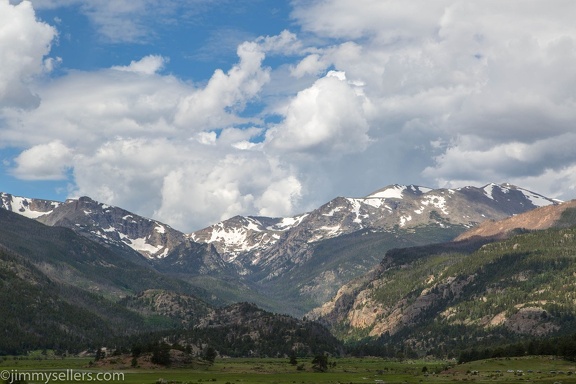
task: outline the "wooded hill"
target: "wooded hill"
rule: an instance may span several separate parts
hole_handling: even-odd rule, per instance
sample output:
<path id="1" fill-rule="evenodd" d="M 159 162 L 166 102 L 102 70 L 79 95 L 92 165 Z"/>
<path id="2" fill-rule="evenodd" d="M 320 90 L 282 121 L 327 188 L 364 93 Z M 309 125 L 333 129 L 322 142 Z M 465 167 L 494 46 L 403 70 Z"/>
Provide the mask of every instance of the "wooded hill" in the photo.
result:
<path id="1" fill-rule="evenodd" d="M 312 354 L 327 352 L 338 353 L 342 345 L 324 327 L 316 323 L 264 311 L 246 303 L 222 307 L 215 305 L 219 301 L 208 302 L 198 296 L 210 296 L 186 282 L 160 273 L 144 263 L 137 263 L 66 228 L 49 227 L 11 212 L 0 209 L 0 335 L 0 354 L 22 354 L 34 349 L 49 349 L 72 353 L 107 345 L 117 348 L 129 348 L 134 341 L 143 338 L 151 342 L 165 337 L 190 344 L 215 345 L 223 352 L 239 355 L 248 354 L 267 355 L 293 349 Z"/>
<path id="2" fill-rule="evenodd" d="M 311 314 L 331 328 L 337 336 L 354 344 L 380 348 L 386 354 L 391 353 L 389 346 L 394 345 L 393 354 L 400 350 L 408 350 L 423 354 L 448 355 L 474 345 L 478 348 L 521 341 L 547 338 L 576 332 L 576 227 L 567 227 L 567 222 L 573 219 L 575 213 L 573 207 L 562 214 L 562 228 L 553 228 L 531 232 L 519 229 L 509 234 L 509 238 L 499 241 L 483 238 L 476 238 L 461 242 L 393 250 L 388 252 L 380 265 L 370 274 L 343 287 L 332 301 Z"/>

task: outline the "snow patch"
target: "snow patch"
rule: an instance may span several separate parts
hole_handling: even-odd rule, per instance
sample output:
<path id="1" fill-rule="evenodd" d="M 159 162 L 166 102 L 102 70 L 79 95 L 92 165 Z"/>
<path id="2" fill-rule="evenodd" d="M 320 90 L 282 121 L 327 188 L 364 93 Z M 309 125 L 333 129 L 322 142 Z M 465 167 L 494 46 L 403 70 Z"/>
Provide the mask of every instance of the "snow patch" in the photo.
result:
<path id="1" fill-rule="evenodd" d="M 433 195 L 426 195 L 425 199 L 422 202 L 423 206 L 430 206 L 430 205 L 441 210 L 445 215 L 448 215 L 449 213 L 446 207 L 446 200 L 443 196 Z M 422 206 L 421 209 L 423 208 Z"/>
<path id="2" fill-rule="evenodd" d="M 258 232 L 262 232 L 261 223 L 251 218 L 247 218 L 248 222 L 247 229 L 250 230 Z"/>
<path id="3" fill-rule="evenodd" d="M 400 216 L 400 227 L 404 227 L 406 224 L 408 222 L 412 220 L 412 216 L 410 215 Z"/>
<path id="4" fill-rule="evenodd" d="M 351 206 L 351 213 L 355 214 L 356 216 L 353 220 L 353 222 L 358 223 L 362 223 L 362 218 L 367 216 L 365 215 L 361 215 L 360 211 L 361 209 L 362 203 L 361 205 L 361 200 L 350 198 L 347 199 L 347 200 Z"/>
<path id="5" fill-rule="evenodd" d="M 491 200 L 495 200 L 493 196 L 494 190 L 494 188 L 498 187 L 496 184 L 492 183 L 490 184 L 489 184 L 484 187 L 483 188 L 484 195 L 491 199 Z"/>
<path id="6" fill-rule="evenodd" d="M 384 201 L 382 198 L 367 197 L 369 198 L 363 198 L 363 203 L 367 205 L 371 206 L 375 208 L 379 208 L 383 205 Z"/>
<path id="7" fill-rule="evenodd" d="M 408 188 L 405 186 L 397 185 L 393 185 L 395 186 L 388 187 L 382 190 L 368 196 L 366 197 L 369 198 L 393 198 L 402 199 L 403 195 L 403 191 L 404 191 Z"/>
<path id="8" fill-rule="evenodd" d="M 522 190 L 522 192 L 531 203 L 537 207 L 540 207 L 549 205 L 553 204 L 553 202 L 541 195 L 529 192 L 530 191 Z"/>
<path id="9" fill-rule="evenodd" d="M 324 226 L 317 229 L 317 233 L 307 241 L 309 243 L 338 236 L 342 231 L 342 229 L 340 225 L 337 225 L 333 226 Z"/>
<path id="10" fill-rule="evenodd" d="M 12 211 L 21 215 L 28 218 L 35 219 L 39 217 L 52 212 L 52 211 L 43 212 L 37 211 L 30 209 L 30 201 L 25 198 L 14 196 L 12 196 L 11 205 Z M 56 204 L 52 204 L 53 207 Z"/>
<path id="11" fill-rule="evenodd" d="M 138 238 L 136 239 L 129 239 L 129 243 L 128 245 L 135 250 L 141 252 L 146 252 L 152 255 L 153 255 L 160 251 L 160 250 L 164 247 L 160 245 L 156 246 L 149 244 L 146 242 L 146 238 Z"/>
<path id="12" fill-rule="evenodd" d="M 278 223 L 272 226 L 267 227 L 268 230 L 285 231 L 294 227 L 298 226 L 308 215 L 307 213 L 302 215 L 292 217 L 284 218 Z"/>

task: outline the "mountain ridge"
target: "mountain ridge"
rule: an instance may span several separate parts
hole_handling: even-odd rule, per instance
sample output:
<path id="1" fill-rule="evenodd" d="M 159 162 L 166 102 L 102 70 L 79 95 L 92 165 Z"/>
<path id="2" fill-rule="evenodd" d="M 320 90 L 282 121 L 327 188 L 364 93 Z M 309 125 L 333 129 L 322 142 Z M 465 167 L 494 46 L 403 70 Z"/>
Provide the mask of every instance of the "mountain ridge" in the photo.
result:
<path id="1" fill-rule="evenodd" d="M 533 230 L 541 230 L 555 227 L 562 226 L 561 220 L 563 215 L 572 210 L 576 209 L 576 200 L 572 200 L 555 205 L 540 207 L 528 212 L 497 221 L 488 220 L 469 230 L 458 236 L 455 241 L 468 239 L 476 236 L 481 237 L 488 237 L 503 238 L 508 234 L 516 229 Z"/>
<path id="2" fill-rule="evenodd" d="M 338 197 L 309 212 L 287 218 L 274 218 L 258 216 L 237 216 L 189 234 L 185 234 L 157 221 L 139 216 L 124 209 L 97 202 L 87 197 L 68 200 L 62 203 L 14 197 L 5 193 L 1 194 L 3 208 L 18 212 L 48 225 L 67 227 L 92 240 L 123 253 L 125 258 L 145 264 L 201 287 L 208 280 L 223 295 L 234 301 L 241 301 L 243 295 L 248 294 L 267 309 L 299 316 L 328 300 L 346 282 L 365 273 L 378 263 L 388 249 L 450 240 L 485 219 L 499 219 L 533 209 L 539 206 L 558 204 L 555 200 L 509 184 L 491 184 L 481 187 L 466 187 L 454 189 L 434 189 L 412 185 L 395 184 L 379 189 L 362 198 Z"/>

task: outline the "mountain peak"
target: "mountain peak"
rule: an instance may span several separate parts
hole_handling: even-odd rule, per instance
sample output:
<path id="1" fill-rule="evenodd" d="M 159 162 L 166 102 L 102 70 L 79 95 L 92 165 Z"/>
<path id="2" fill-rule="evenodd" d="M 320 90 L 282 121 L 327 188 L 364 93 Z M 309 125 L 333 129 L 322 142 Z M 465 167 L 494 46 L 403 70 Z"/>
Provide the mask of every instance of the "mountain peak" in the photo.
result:
<path id="1" fill-rule="evenodd" d="M 554 202 L 558 203 L 560 200 L 553 200 L 534 192 L 514 185 L 509 183 L 495 184 L 497 183 L 491 183 L 481 187 L 481 188 L 487 198 L 498 201 L 499 198 L 503 198 L 508 199 L 510 194 L 521 194 L 535 206 L 540 207 L 549 205 Z"/>
<path id="2" fill-rule="evenodd" d="M 368 198 L 389 198 L 402 199 L 405 192 L 409 193 L 413 195 L 419 195 L 430 191 L 433 189 L 429 188 L 415 185 L 412 184 L 408 185 L 393 184 L 387 186 L 372 193 L 365 197 Z"/>

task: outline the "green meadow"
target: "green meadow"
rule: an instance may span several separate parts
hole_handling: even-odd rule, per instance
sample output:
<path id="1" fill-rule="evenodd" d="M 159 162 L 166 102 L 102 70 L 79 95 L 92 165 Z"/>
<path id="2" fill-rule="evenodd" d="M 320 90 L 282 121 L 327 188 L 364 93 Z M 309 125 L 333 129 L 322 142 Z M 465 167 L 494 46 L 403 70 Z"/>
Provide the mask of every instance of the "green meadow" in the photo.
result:
<path id="1" fill-rule="evenodd" d="M 198 365 L 192 368 L 133 368 L 123 365 L 95 368 L 90 364 L 91 360 L 87 358 L 71 358 L 31 357 L 0 357 L 0 371 L 25 372 L 62 372 L 66 370 L 77 372 L 90 372 L 94 378 L 97 373 L 114 373 L 123 375 L 122 379 L 110 381 L 76 381 L 56 380 L 49 383 L 83 383 L 165 384 L 194 384 L 199 383 L 230 384 L 237 383 L 241 384 L 260 383 L 276 384 L 397 383 L 446 383 L 465 382 L 488 383 L 576 383 L 576 363 L 553 357 L 530 357 L 491 359 L 462 364 L 446 361 L 430 360 L 414 360 L 396 361 L 377 358 L 329 358 L 329 368 L 327 372 L 313 372 L 311 359 L 299 359 L 296 366 L 289 364 L 288 359 L 239 358 L 227 359 L 217 359 L 214 365 Z M 41 381 L 28 381 L 29 384 Z"/>

